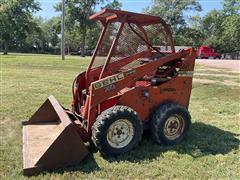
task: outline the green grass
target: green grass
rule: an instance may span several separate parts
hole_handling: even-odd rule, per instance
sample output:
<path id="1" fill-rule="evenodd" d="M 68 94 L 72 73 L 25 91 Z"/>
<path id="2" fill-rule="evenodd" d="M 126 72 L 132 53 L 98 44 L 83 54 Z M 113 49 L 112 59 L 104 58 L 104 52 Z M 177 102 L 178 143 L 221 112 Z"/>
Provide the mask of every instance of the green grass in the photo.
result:
<path id="1" fill-rule="evenodd" d="M 111 179 L 130 179 L 134 178 L 143 179 L 170 179 L 174 178 L 179 179 L 240 179 L 240 152 L 239 148 L 240 142 L 239 138 L 240 132 L 240 109 L 239 105 L 240 99 L 240 88 L 235 86 L 231 86 L 215 84 L 205 84 L 195 83 L 193 87 L 189 110 L 191 114 L 193 123 L 187 139 L 181 144 L 174 146 L 160 146 L 156 144 L 146 135 L 138 147 L 127 155 L 123 155 L 117 158 L 103 158 L 98 151 L 87 157 L 82 163 L 76 166 L 43 173 L 30 179 Z M 0 135 L 1 139 L 0 150 L 0 179 L 25 179 L 22 175 L 22 151 L 21 120 L 29 118 L 47 97 L 51 94 L 55 96 L 63 106 L 69 107 L 71 100 L 71 84 L 75 76 L 80 72 L 84 70 L 88 63 L 89 58 L 67 57 L 65 61 L 61 61 L 59 56 L 39 55 L 29 55 L 13 54 L 15 55 L 4 56 L 0 55 L 1 65 L 1 82 Z M 201 66 L 196 66 L 196 72 L 203 73 L 203 69 L 207 72 L 208 68 Z M 224 74 L 224 71 L 211 71 L 211 73 L 220 73 Z M 239 74 L 232 74 L 237 76 L 232 79 L 239 78 Z M 218 81 L 223 81 L 221 77 Z M 217 81 L 219 77 L 215 77 Z"/>

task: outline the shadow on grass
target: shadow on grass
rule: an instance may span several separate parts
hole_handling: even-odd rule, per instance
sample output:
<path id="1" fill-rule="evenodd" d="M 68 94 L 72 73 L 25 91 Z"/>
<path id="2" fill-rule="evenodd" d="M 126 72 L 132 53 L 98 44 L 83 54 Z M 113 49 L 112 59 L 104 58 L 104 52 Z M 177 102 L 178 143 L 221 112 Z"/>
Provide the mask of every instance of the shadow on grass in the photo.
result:
<path id="1" fill-rule="evenodd" d="M 210 155 L 222 154 L 226 154 L 233 150 L 237 150 L 239 148 L 240 142 L 235 136 L 237 136 L 237 134 L 222 130 L 216 127 L 202 123 L 198 122 L 192 124 L 190 131 L 187 138 L 181 143 L 177 145 L 171 146 L 159 145 L 152 141 L 148 133 L 144 135 L 143 140 L 137 148 L 128 154 L 124 155 L 114 158 L 106 158 L 109 162 L 116 161 L 120 161 L 124 160 L 132 162 L 140 162 L 144 160 L 149 160 L 154 159 L 163 153 L 169 151 L 174 151 L 179 154 L 186 154 L 190 155 L 195 158 Z"/>
<path id="2" fill-rule="evenodd" d="M 240 144 L 240 140 L 236 139 L 237 134 L 222 130 L 216 127 L 202 123 L 198 122 L 192 124 L 191 129 L 189 133 L 187 138 L 180 144 L 173 146 L 169 146 L 159 145 L 152 141 L 150 137 L 149 133 L 145 133 L 142 141 L 136 149 L 127 154 L 119 156 L 115 158 L 111 157 L 103 157 L 109 162 L 124 161 L 135 162 L 137 163 L 146 160 L 156 159 L 154 158 L 161 156 L 162 153 L 169 151 L 174 151 L 179 154 L 186 154 L 190 155 L 195 158 L 210 155 L 222 154 L 226 154 L 233 150 L 237 150 Z M 90 154 L 77 166 L 73 166 L 65 168 L 48 171 L 53 173 L 62 174 L 65 172 L 73 172 L 77 171 L 81 172 L 88 173 L 101 170 L 91 153 L 97 152 L 90 145 Z"/>
<path id="3" fill-rule="evenodd" d="M 47 173 L 51 173 L 62 174 L 68 172 L 77 172 L 88 173 L 96 171 L 99 171 L 100 169 L 100 168 L 96 162 L 92 154 L 90 154 L 85 158 L 84 159 L 84 160 L 79 163 L 79 165 L 64 167 L 65 168 L 60 168 L 49 170 L 43 171 L 41 174 L 43 175 Z"/>
<path id="4" fill-rule="evenodd" d="M 92 172 L 101 170 L 94 158 L 93 153 L 98 151 L 97 150 L 92 144 L 86 143 L 88 144 L 85 144 L 89 152 L 89 154 L 78 164 L 80 165 L 71 165 L 66 167 L 60 168 L 51 169 L 42 171 L 39 175 L 46 175 L 47 173 L 62 174 L 66 173 L 67 172 L 75 172 L 90 173 Z M 39 174 L 34 174 L 37 175 Z"/>

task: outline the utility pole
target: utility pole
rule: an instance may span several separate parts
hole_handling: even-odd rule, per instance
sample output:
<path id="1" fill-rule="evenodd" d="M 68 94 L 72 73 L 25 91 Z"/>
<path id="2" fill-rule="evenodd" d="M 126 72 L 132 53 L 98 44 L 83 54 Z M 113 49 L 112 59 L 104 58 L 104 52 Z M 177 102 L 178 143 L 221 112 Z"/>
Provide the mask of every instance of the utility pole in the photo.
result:
<path id="1" fill-rule="evenodd" d="M 62 0 L 62 14 L 61 29 L 61 56 L 62 60 L 65 60 L 65 33 L 64 35 L 65 27 L 65 0 Z"/>

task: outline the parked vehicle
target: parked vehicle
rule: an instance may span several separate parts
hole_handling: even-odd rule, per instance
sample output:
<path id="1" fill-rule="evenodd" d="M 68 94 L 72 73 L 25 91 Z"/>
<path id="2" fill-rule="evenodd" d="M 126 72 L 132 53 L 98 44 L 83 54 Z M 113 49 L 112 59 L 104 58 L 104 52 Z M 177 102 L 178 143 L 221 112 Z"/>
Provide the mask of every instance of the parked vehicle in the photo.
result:
<path id="1" fill-rule="evenodd" d="M 221 59 L 221 54 L 214 51 L 214 49 L 210 47 L 206 46 L 201 46 L 200 48 L 199 46 L 197 53 L 197 57 L 200 59 L 206 59 L 210 58 L 215 59 Z"/>

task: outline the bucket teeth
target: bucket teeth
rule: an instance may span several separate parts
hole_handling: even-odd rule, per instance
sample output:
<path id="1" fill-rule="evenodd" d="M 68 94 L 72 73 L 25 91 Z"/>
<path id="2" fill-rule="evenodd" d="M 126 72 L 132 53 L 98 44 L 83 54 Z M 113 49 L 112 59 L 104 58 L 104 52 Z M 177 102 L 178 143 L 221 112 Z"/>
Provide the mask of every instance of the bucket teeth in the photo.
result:
<path id="1" fill-rule="evenodd" d="M 28 121 L 23 122 L 23 169 L 24 175 L 29 176 L 40 172 L 44 170 L 67 166 L 77 164 L 86 156 L 88 152 L 82 140 L 76 129 L 76 126 L 72 122 L 65 111 L 53 96 L 50 96 L 36 112 Z"/>

